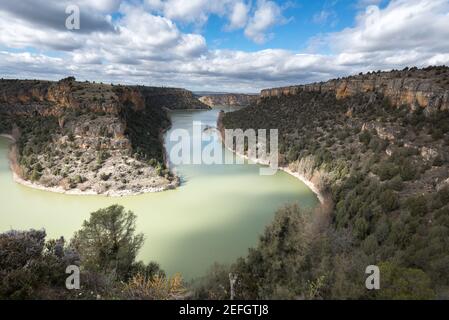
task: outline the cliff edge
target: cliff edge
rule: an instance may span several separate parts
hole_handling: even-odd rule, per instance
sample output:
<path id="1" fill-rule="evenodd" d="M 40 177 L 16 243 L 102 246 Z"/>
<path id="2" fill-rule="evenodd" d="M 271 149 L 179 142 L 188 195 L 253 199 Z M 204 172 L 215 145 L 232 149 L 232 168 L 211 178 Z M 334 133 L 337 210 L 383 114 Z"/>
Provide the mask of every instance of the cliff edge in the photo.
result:
<path id="1" fill-rule="evenodd" d="M 169 128 L 170 122 L 166 109 L 207 109 L 208 107 L 193 96 L 191 92 L 183 89 L 112 85 L 84 82 L 77 82 L 74 78 L 70 77 L 57 82 L 30 80 L 0 80 L 0 133 L 12 134 L 16 141 L 12 148 L 11 161 L 16 181 L 29 186 L 50 191 L 73 194 L 100 194 L 112 196 L 121 196 L 166 190 L 178 186 L 178 180 L 167 168 L 163 140 L 163 132 Z"/>

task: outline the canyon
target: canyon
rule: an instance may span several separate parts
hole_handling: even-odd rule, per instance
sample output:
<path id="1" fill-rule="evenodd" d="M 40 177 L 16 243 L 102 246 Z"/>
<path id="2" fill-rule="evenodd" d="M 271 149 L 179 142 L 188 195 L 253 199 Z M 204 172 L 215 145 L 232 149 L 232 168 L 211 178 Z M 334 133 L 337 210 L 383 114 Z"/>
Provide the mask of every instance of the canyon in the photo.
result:
<path id="1" fill-rule="evenodd" d="M 167 111 L 183 109 L 209 109 L 189 91 L 183 89 L 136 86 L 107 85 L 99 83 L 77 82 L 75 78 L 70 77 L 57 82 L 33 80 L 0 80 L 0 132 L 11 135 L 16 141 L 12 148 L 10 158 L 17 182 L 33 187 L 69 194 L 102 194 L 112 196 L 121 196 L 174 189 L 180 181 L 167 168 L 162 138 L 163 133 L 171 126 Z"/>

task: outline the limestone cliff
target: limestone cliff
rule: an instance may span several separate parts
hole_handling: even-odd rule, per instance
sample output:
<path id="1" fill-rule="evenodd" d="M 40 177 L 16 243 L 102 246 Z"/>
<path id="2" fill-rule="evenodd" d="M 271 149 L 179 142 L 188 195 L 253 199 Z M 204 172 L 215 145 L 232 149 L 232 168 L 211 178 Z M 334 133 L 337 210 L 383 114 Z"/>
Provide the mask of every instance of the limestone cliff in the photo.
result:
<path id="1" fill-rule="evenodd" d="M 57 82 L 30 80 L 0 80 L 0 133 L 14 133 L 17 141 L 13 148 L 12 163 L 18 180 L 31 186 L 59 192 L 116 195 L 126 195 L 154 191 L 159 191 L 175 187 L 179 180 L 168 171 L 165 165 L 166 160 L 162 140 L 162 133 L 171 125 L 165 109 L 207 109 L 208 107 L 193 96 L 191 92 L 183 89 L 112 85 L 84 82 L 78 82 L 72 77 Z"/>
<path id="2" fill-rule="evenodd" d="M 214 94 L 200 97 L 199 100 L 209 106 L 222 106 L 241 107 L 248 106 L 254 102 L 256 102 L 259 97 L 258 95 L 240 94 Z"/>
<path id="3" fill-rule="evenodd" d="M 262 99 L 267 97 L 296 95 L 300 92 L 320 92 L 324 93 L 328 92 L 335 93 L 337 99 L 353 96 L 359 93 L 380 94 L 387 98 L 393 106 L 409 105 L 412 109 L 423 108 L 429 114 L 438 111 L 449 110 L 449 68 L 445 67 L 435 67 L 433 68 L 419 69 L 413 68 L 400 71 L 380 72 L 362 74 L 341 79 L 337 79 L 326 82 L 262 90 L 261 95 Z"/>

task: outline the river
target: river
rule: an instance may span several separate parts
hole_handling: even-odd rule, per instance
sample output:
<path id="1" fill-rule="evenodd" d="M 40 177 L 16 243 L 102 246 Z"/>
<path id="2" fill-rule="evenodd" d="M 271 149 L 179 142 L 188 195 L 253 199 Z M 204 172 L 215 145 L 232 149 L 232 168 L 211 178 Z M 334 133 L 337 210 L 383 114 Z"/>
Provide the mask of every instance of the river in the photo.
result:
<path id="1" fill-rule="evenodd" d="M 88 218 L 90 212 L 114 204 L 120 204 L 137 214 L 137 231 L 145 234 L 145 243 L 139 254 L 139 258 L 145 262 L 157 261 L 169 276 L 179 271 L 186 280 L 203 275 L 214 262 L 230 263 L 240 256 L 246 255 L 248 248 L 257 244 L 258 237 L 272 220 L 277 209 L 284 204 L 297 202 L 304 207 L 312 207 L 318 204 L 317 196 L 299 180 L 282 171 L 273 176 L 259 176 L 259 166 L 251 164 L 235 165 L 181 165 L 172 167 L 182 179 L 182 185 L 175 190 L 122 198 L 110 198 L 102 196 L 84 196 L 66 195 L 33 189 L 14 183 L 7 156 L 10 142 L 6 139 L 0 137 L 0 232 L 11 230 L 39 229 L 44 228 L 48 234 L 47 239 L 63 236 L 68 239 L 81 227 L 83 220 Z M 171 143 L 168 138 L 172 130 L 183 128 L 192 132 L 192 121 L 200 121 L 206 125 L 215 126 L 219 109 L 204 111 L 176 111 L 171 113 L 172 127 L 166 135 L 166 144 L 169 150 Z M 216 131 L 210 133 L 213 143 L 222 145 Z"/>

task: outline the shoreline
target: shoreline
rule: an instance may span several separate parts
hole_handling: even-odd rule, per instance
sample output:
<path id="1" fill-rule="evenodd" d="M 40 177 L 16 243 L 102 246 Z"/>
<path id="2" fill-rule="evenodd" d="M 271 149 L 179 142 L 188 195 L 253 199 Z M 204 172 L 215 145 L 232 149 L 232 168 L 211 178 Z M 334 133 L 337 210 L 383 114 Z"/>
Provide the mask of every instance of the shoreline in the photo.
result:
<path id="1" fill-rule="evenodd" d="M 0 137 L 2 137 L 10 140 L 15 143 L 16 141 L 16 140 L 12 135 L 8 134 L 0 134 Z"/>
<path id="2" fill-rule="evenodd" d="M 177 186 L 176 184 L 169 185 L 165 187 L 153 187 L 144 189 L 138 192 L 136 192 L 129 190 L 122 190 L 108 191 L 104 193 L 99 193 L 92 190 L 87 191 L 83 191 L 79 189 L 66 190 L 61 187 L 47 187 L 25 180 L 19 176 L 16 172 L 12 170 L 14 183 L 15 182 L 23 186 L 31 188 L 37 190 L 55 193 L 67 195 L 86 196 L 101 196 L 113 198 L 129 197 L 152 193 L 156 193 L 170 190 L 174 190 Z"/>
<path id="3" fill-rule="evenodd" d="M 315 183 L 308 179 L 303 175 L 298 172 L 294 172 L 288 167 L 279 166 L 278 169 L 296 178 L 305 184 L 317 197 L 321 205 L 325 204 L 325 197 L 318 188 Z M 256 164 L 262 165 L 269 166 L 269 162 L 265 160 L 259 159 L 249 158 L 247 155 L 238 153 L 225 144 L 225 142 L 223 139 L 223 130 L 224 128 L 221 122 L 222 118 L 222 114 L 220 114 L 217 120 L 217 131 L 219 132 L 219 136 L 222 143 L 225 148 L 236 155 L 241 157 Z"/>
<path id="4" fill-rule="evenodd" d="M 12 135 L 6 134 L 0 134 L 0 137 L 6 138 L 12 142 L 12 144 L 8 153 L 9 165 L 13 178 L 13 182 L 32 189 L 66 195 L 87 196 L 101 196 L 115 198 L 137 196 L 145 194 L 162 192 L 176 189 L 180 184 L 179 178 L 176 175 L 174 180 L 168 185 L 161 187 L 154 187 L 144 188 L 138 191 L 126 190 L 109 190 L 103 193 L 100 193 L 90 189 L 85 191 L 77 188 L 66 190 L 62 187 L 47 187 L 24 179 L 15 171 L 16 157 L 14 146 L 16 140 Z"/>

